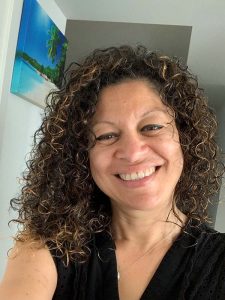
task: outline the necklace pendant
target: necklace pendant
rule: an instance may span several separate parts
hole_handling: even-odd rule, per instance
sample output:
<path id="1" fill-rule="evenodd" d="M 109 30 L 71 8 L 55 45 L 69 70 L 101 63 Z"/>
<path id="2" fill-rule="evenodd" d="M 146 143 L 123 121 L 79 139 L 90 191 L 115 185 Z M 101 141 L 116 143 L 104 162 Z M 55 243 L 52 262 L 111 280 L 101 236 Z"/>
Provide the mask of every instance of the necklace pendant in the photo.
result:
<path id="1" fill-rule="evenodd" d="M 120 280 L 120 274 L 121 273 L 117 272 L 117 279 Z"/>

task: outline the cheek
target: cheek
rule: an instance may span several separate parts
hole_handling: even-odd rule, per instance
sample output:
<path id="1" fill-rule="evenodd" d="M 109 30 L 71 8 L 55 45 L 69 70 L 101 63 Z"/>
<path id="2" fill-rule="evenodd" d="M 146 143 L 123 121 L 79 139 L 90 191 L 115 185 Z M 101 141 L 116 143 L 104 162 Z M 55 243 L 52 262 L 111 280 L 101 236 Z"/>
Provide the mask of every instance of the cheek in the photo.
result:
<path id="1" fill-rule="evenodd" d="M 174 140 L 175 139 L 171 140 L 173 141 L 169 140 L 167 142 L 163 141 L 165 142 L 160 146 L 162 146 L 161 151 L 163 157 L 164 155 L 164 157 L 174 169 L 178 169 L 182 171 L 184 162 L 183 153 L 178 139 Z"/>
<path id="2" fill-rule="evenodd" d="M 170 145 L 169 149 L 170 151 L 170 155 L 174 163 L 178 168 L 183 169 L 184 160 L 183 155 L 182 149 L 180 143 L 179 135 L 177 130 L 176 128 L 174 129 L 173 127 L 173 132 L 172 139 L 169 145 Z"/>
<path id="3" fill-rule="evenodd" d="M 180 176 L 183 170 L 184 161 L 182 153 L 181 152 L 180 157 L 178 157 L 176 163 L 177 163 L 177 167 L 180 173 Z"/>
<path id="4" fill-rule="evenodd" d="M 174 163 L 175 167 L 177 167 L 182 173 L 184 161 L 182 149 L 181 149 L 180 145 L 176 145 L 176 149 L 175 147 L 173 155 L 174 159 Z"/>
<path id="5" fill-rule="evenodd" d="M 107 163 L 106 155 L 102 154 L 102 152 L 97 150 L 98 149 L 93 148 L 90 152 L 89 154 L 90 168 L 92 176 L 94 180 L 102 174 L 103 174 L 106 167 Z"/>
<path id="6" fill-rule="evenodd" d="M 95 176 L 96 170 L 97 164 L 96 166 L 96 161 L 94 153 L 94 150 L 91 150 L 89 154 L 89 157 L 90 169 L 93 179 Z"/>
<path id="7" fill-rule="evenodd" d="M 95 183 L 101 191 L 107 195 L 107 191 L 109 186 L 110 186 L 109 172 L 109 167 L 107 167 L 109 163 L 108 160 L 107 156 L 101 153 L 97 153 L 99 152 L 94 150 L 89 154 L 90 168 L 91 174 L 93 179 Z"/>

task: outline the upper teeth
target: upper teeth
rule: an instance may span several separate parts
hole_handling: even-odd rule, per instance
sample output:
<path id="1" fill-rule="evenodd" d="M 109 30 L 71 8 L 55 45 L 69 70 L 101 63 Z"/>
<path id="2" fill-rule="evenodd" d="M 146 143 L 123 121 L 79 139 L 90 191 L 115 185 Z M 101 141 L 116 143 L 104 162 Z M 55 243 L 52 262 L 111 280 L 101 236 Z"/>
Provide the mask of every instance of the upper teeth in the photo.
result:
<path id="1" fill-rule="evenodd" d="M 155 172 L 156 167 L 151 167 L 144 171 L 129 173 L 131 174 L 119 174 L 119 177 L 124 180 L 136 180 L 141 179 L 147 176 L 149 176 Z"/>

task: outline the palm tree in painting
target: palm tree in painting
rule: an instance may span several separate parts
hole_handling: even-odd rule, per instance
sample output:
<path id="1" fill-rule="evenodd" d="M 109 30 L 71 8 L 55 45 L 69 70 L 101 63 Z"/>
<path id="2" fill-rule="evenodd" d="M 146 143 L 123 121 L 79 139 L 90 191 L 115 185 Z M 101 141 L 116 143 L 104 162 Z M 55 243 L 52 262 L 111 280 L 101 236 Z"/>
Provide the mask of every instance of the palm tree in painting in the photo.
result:
<path id="1" fill-rule="evenodd" d="M 60 37 L 58 31 L 59 31 L 57 27 L 53 25 L 52 25 L 49 31 L 48 32 L 50 36 L 49 40 L 47 41 L 48 53 L 48 57 L 51 58 L 52 62 L 53 63 L 57 54 L 57 47 L 60 42 Z"/>
<path id="2" fill-rule="evenodd" d="M 57 81 L 56 85 L 59 86 L 61 86 L 63 76 L 64 66 L 65 66 L 66 54 L 68 48 L 68 44 L 66 41 L 64 44 L 63 42 L 61 53 L 61 57 L 59 62 L 57 66 L 58 72 Z"/>

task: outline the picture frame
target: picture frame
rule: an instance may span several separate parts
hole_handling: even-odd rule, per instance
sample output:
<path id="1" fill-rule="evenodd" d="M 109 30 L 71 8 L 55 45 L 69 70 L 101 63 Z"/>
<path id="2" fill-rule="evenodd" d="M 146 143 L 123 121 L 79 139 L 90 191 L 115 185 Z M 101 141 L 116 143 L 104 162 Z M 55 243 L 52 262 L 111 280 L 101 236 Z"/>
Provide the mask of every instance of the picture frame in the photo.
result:
<path id="1" fill-rule="evenodd" d="M 24 0 L 23 5 L 16 51 L 14 64 L 10 91 L 15 94 L 41 107 L 45 107 L 45 100 L 50 91 L 60 88 L 62 81 L 68 45 L 68 40 L 59 29 L 36 0 Z"/>

